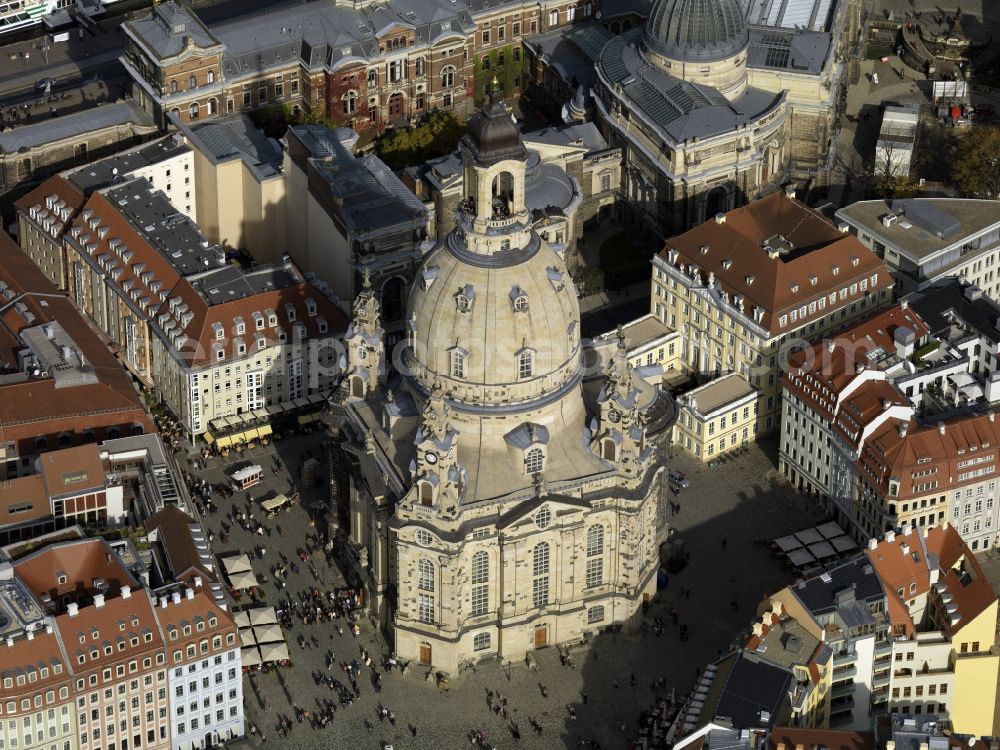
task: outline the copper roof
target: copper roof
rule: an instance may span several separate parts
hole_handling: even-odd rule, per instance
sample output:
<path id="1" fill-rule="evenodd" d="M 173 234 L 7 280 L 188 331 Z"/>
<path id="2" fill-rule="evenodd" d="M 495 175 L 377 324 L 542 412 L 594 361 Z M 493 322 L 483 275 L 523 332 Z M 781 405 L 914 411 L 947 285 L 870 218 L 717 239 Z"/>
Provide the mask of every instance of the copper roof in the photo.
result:
<path id="1" fill-rule="evenodd" d="M 92 595 L 98 592 L 97 580 L 106 583 L 105 593 L 110 596 L 118 592 L 122 586 L 137 587 L 136 581 L 104 540 L 99 537 L 52 544 L 14 562 L 14 570 L 30 590 L 38 596 L 47 593 L 57 602 L 63 595 L 85 593 Z"/>
<path id="2" fill-rule="evenodd" d="M 695 273 L 702 283 L 712 283 L 729 296 L 739 295 L 745 300 L 744 312 L 751 316 L 753 307 L 760 307 L 763 313 L 760 323 L 774 335 L 793 331 L 875 291 L 893 287 L 893 281 L 885 264 L 851 234 L 841 232 L 822 215 L 781 191 L 725 214 L 724 222 L 713 219 L 667 241 L 659 256 L 665 262 Z M 780 327 L 780 316 L 796 311 L 796 320 Z M 844 287 L 849 291 L 842 299 L 839 293 Z M 807 311 L 799 316 L 798 309 L 804 305 Z M 855 294 L 848 293 L 853 284 L 857 284 Z M 808 311 L 811 302 L 817 302 L 815 310 Z M 835 299 L 829 300 L 830 293 L 836 293 Z"/>

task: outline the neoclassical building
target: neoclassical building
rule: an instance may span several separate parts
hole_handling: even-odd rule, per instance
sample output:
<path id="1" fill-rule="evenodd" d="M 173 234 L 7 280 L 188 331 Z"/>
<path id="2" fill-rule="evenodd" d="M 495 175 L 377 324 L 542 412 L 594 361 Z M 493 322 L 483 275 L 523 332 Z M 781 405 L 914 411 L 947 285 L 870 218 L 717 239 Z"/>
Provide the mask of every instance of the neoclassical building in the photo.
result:
<path id="1" fill-rule="evenodd" d="M 629 29 L 609 41 L 597 58 L 594 91 L 597 122 L 605 132 L 610 145 L 622 148 L 623 159 L 620 212 L 623 218 L 663 237 L 679 232 L 766 194 L 769 185 L 791 179 L 812 182 L 822 178 L 827 168 L 842 68 L 834 51 L 842 38 L 845 12 L 840 10 L 831 23 L 832 33 L 749 25 L 741 0 L 656 0 L 644 27 Z"/>
<path id="2" fill-rule="evenodd" d="M 659 545 L 666 535 L 665 499 L 661 488 L 663 445 L 673 408 L 664 395 L 638 378 L 626 361 L 624 340 L 601 373 L 585 373 L 577 297 L 559 247 L 546 243 L 535 230 L 524 197 L 529 155 L 505 105 L 494 96 L 473 119 L 460 147 L 464 196 L 455 210 L 456 226 L 425 258 L 407 302 L 407 338 L 393 353 L 396 374 L 384 365 L 378 300 L 368 287 L 355 304 L 355 320 L 345 340 L 347 374 L 330 410 L 338 434 L 332 445 L 332 482 L 347 510 L 347 540 L 355 584 L 364 589 L 370 614 L 390 633 L 398 657 L 447 672 L 478 658 L 522 659 L 533 648 L 577 639 L 613 624 L 633 624 L 642 606 L 655 592 Z"/>

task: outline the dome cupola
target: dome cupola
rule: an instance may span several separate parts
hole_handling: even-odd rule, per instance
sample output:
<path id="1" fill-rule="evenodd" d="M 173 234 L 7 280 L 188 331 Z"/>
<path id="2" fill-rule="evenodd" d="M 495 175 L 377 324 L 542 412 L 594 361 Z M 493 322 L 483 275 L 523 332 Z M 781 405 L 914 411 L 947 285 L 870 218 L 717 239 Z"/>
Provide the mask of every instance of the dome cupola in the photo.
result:
<path id="1" fill-rule="evenodd" d="M 520 132 L 499 92 L 498 83 L 494 78 L 494 90 L 488 96 L 487 102 L 480 111 L 470 119 L 467 134 L 462 138 L 461 145 L 470 152 L 480 166 L 487 166 L 505 160 L 523 160 L 525 156 L 525 148 L 522 142 Z"/>
<path id="2" fill-rule="evenodd" d="M 719 61 L 734 56 L 745 49 L 750 39 L 743 11 L 739 0 L 656 0 L 644 29 L 643 38 L 647 48 L 663 58 L 691 63 Z"/>

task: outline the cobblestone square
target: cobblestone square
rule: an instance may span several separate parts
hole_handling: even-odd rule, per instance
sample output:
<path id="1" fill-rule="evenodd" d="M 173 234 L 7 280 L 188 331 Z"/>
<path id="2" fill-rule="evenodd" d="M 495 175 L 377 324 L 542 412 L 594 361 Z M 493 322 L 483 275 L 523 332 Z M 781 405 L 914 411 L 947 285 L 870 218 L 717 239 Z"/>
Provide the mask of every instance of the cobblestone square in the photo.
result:
<path id="1" fill-rule="evenodd" d="M 771 443 L 766 443 L 712 470 L 686 455 L 674 457 L 670 465 L 687 473 L 691 485 L 676 497 L 682 508 L 671 520 L 690 553 L 690 564 L 669 579 L 646 614 L 647 625 L 660 615 L 668 625 L 658 638 L 649 627 L 634 635 L 604 633 L 570 653 L 571 666 L 564 666 L 554 646 L 537 652 L 537 672 L 520 663 L 508 666 L 490 662 L 452 678 L 448 691 L 439 690 L 419 667 L 382 674 L 382 691 L 376 694 L 369 674 L 358 677 L 359 696 L 349 708 L 336 707 L 334 720 L 321 730 L 295 721 L 294 706 L 314 713 L 324 698 L 336 702 L 337 695 L 314 679 L 314 673 L 327 673 L 327 653 L 332 652 L 336 662 L 329 673 L 345 684 L 349 682 L 339 664 L 359 659 L 363 647 L 380 667 L 389 654 L 381 637 L 364 621 L 356 639 L 342 620 L 304 627 L 299 621 L 286 635 L 294 666 L 245 678 L 246 715 L 272 745 L 300 748 L 451 748 L 470 744 L 470 731 L 482 730 L 491 746 L 535 748 L 578 747 L 581 740 L 597 743 L 603 748 L 625 748 L 638 727 L 639 713 L 674 687 L 679 698 L 691 687 L 698 668 L 721 653 L 750 628 L 755 607 L 765 594 L 790 582 L 790 574 L 757 540 L 769 540 L 815 523 L 818 511 L 774 474 Z M 213 483 L 226 481 L 225 471 L 240 461 L 252 460 L 265 468 L 265 481 L 250 491 L 255 512 L 270 533 L 261 537 L 232 524 L 226 544 L 218 536 L 228 510 L 246 508 L 245 492 L 219 502 L 219 512 L 205 517 L 206 526 L 215 534 L 214 553 L 223 554 L 263 547 L 265 555 L 252 561 L 257 576 L 267 576 L 264 601 L 273 605 L 314 585 L 327 591 L 345 585 L 341 574 L 318 549 L 312 557 L 317 579 L 304 563 L 288 575 L 287 590 L 278 592 L 270 568 L 284 557 L 293 562 L 307 535 L 317 531 L 300 502 L 273 520 L 264 519 L 257 499 L 271 492 L 289 492 L 291 471 L 296 471 L 309 450 L 324 463 L 321 432 L 294 437 L 234 458 L 210 460 L 208 467 L 195 473 Z M 489 709 L 489 691 L 507 697 L 506 721 Z M 674 607 L 690 632 L 683 644 L 668 615 Z M 325 501 L 326 488 L 302 489 L 302 504 Z M 290 735 L 280 738 L 275 728 L 280 715 L 293 719 Z M 395 712 L 395 725 L 380 718 L 380 703 Z M 653 691 L 652 682 L 665 677 L 666 690 Z M 317 645 L 303 648 L 296 643 L 300 634 Z M 275 454 L 283 463 L 276 477 L 271 470 Z M 515 739 L 510 727 L 517 724 L 521 739 Z"/>

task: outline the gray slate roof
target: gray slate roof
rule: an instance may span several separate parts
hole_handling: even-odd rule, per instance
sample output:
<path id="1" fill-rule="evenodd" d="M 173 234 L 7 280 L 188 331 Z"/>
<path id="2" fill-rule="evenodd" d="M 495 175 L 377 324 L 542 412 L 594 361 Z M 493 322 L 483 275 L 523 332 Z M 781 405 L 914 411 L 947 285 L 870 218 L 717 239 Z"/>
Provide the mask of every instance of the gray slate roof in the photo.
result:
<path id="1" fill-rule="evenodd" d="M 569 84 L 575 79 L 576 83 L 591 86 L 596 82 L 595 62 L 599 57 L 601 51 L 611 37 L 610 32 L 599 22 L 567 29 L 558 29 L 542 34 L 526 37 L 525 42 L 544 56 L 547 64 L 559 73 L 563 80 Z"/>
<path id="2" fill-rule="evenodd" d="M 793 674 L 786 669 L 754 656 L 741 654 L 732 666 L 718 699 L 714 713 L 717 718 L 725 717 L 731 719 L 733 728 L 738 729 L 767 726 L 777 719 L 782 702 L 787 700 Z M 762 721 L 762 712 L 767 712 L 770 720 Z"/>
<path id="3" fill-rule="evenodd" d="M 581 145 L 587 149 L 587 153 L 602 151 L 609 148 L 608 144 L 595 124 L 591 122 L 576 123 L 555 127 L 549 127 L 523 135 L 523 139 L 527 144 L 534 143 L 540 143 L 563 146 Z"/>
<path id="4" fill-rule="evenodd" d="M 822 70 L 832 48 L 832 35 L 827 32 L 796 31 L 768 28 L 751 28 L 747 62 L 750 67 L 759 68 L 776 69 L 815 74 Z"/>
<path id="5" fill-rule="evenodd" d="M 427 209 L 423 204 L 377 156 L 371 155 L 357 158 L 338 139 L 337 132 L 321 126 L 293 126 L 292 132 L 311 152 L 310 164 L 326 181 L 330 194 L 335 197 L 343 220 L 355 231 L 365 231 L 389 227 L 395 224 L 410 222 L 422 224 L 427 221 Z"/>
<path id="6" fill-rule="evenodd" d="M 972 329 L 996 343 L 1000 343 L 1000 332 L 997 328 L 997 323 L 1000 318 L 1000 305 L 984 294 L 974 301 L 965 297 L 963 284 L 957 277 L 946 277 L 919 291 L 913 292 L 904 298 L 927 324 L 933 333 L 942 332 L 951 325 L 946 313 L 952 313 Z"/>
<path id="7" fill-rule="evenodd" d="M 169 159 L 186 152 L 190 152 L 190 148 L 179 134 L 173 134 L 128 151 L 91 163 L 66 175 L 67 179 L 87 195 L 94 190 L 111 184 L 116 177 L 123 177 L 137 170 Z"/>
<path id="8" fill-rule="evenodd" d="M 154 127 L 152 120 L 133 100 L 104 105 L 74 113 L 60 116 L 35 123 L 18 126 L 0 133 L 0 153 L 10 153 L 72 138 L 77 138 L 89 133 L 131 123 L 139 126 Z"/>
<path id="9" fill-rule="evenodd" d="M 168 2 L 155 7 L 150 15 L 131 22 L 131 27 L 136 35 L 154 52 L 163 58 L 179 54 L 184 48 L 184 38 L 188 37 L 199 47 L 206 48 L 215 46 L 218 42 L 196 16 L 183 7 L 173 2 Z"/>
<path id="10" fill-rule="evenodd" d="M 824 574 L 796 584 L 791 588 L 795 595 L 810 612 L 815 616 L 833 613 L 837 610 L 836 593 L 853 586 L 856 601 L 867 604 L 884 597 L 883 586 L 865 554 L 860 554 L 854 558 L 827 569 Z"/>
<path id="11" fill-rule="evenodd" d="M 218 162 L 236 158 L 242 159 L 259 180 L 280 175 L 282 168 L 282 153 L 280 147 L 260 131 L 246 115 L 239 114 L 233 116 L 194 125 L 190 127 L 191 138 Z"/>
<path id="12" fill-rule="evenodd" d="M 630 108 L 641 110 L 646 117 L 661 128 L 669 140 L 679 144 L 693 137 L 705 138 L 731 131 L 743 124 L 756 120 L 779 102 L 783 95 L 748 87 L 743 95 L 731 102 L 714 88 L 692 84 L 673 77 L 649 62 L 641 53 L 639 47 L 641 30 L 633 29 L 611 40 L 604 49 L 600 62 L 604 73 L 610 81 L 621 85 L 623 98 Z"/>

